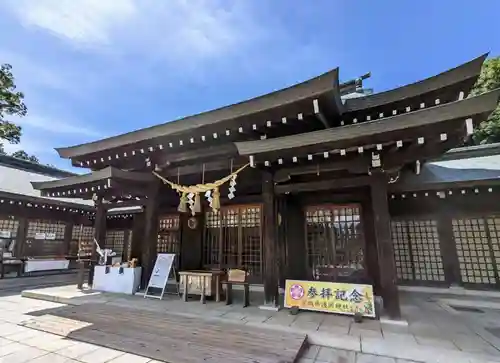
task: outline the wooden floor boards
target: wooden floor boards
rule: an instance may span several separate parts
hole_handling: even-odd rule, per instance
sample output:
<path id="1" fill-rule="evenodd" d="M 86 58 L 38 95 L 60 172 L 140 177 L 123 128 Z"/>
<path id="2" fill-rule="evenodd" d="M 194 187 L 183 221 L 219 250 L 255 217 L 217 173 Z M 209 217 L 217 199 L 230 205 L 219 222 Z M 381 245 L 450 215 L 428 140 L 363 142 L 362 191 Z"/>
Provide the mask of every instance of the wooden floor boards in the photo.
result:
<path id="1" fill-rule="evenodd" d="M 217 362 L 222 363 L 293 363 L 305 345 L 306 336 L 301 334 L 283 333 L 236 324 L 177 316 L 166 313 L 158 313 L 128 308 L 119 308 L 101 304 L 86 304 L 79 306 L 70 306 L 54 309 L 25 323 L 24 326 L 64 336 L 78 340 L 140 355 L 154 359 L 175 363 Z"/>

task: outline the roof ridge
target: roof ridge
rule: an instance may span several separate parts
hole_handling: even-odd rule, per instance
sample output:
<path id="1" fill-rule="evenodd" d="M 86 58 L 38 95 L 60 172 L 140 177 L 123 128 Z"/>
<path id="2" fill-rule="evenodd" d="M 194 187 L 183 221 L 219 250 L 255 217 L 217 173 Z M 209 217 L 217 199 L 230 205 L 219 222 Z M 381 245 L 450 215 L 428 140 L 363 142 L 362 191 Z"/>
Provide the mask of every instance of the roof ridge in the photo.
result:
<path id="1" fill-rule="evenodd" d="M 435 162 L 453 160 L 471 159 L 480 157 L 500 155 L 500 143 L 493 143 L 491 144 L 486 144 L 465 146 L 457 148 L 451 149 L 449 151 L 437 158 L 429 160 L 429 162 Z"/>
<path id="2" fill-rule="evenodd" d="M 59 178 L 63 177 L 67 177 L 79 175 L 79 174 L 71 172 L 52 166 L 44 164 L 39 163 L 32 161 L 19 158 L 9 155 L 0 155 L 0 164 L 4 165 L 8 167 L 20 169 L 38 174 Z"/>

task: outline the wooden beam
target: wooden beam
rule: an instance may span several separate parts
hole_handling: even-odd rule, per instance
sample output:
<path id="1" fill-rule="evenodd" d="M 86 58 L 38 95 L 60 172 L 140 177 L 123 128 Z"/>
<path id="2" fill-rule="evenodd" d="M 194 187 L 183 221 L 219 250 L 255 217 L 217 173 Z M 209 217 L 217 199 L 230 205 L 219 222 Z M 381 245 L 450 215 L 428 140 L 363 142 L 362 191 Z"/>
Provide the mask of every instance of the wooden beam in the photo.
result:
<path id="1" fill-rule="evenodd" d="M 274 178 L 275 182 L 283 182 L 289 180 L 289 176 L 312 174 L 319 172 L 329 172 L 334 171 L 347 170 L 352 173 L 367 173 L 370 168 L 370 163 L 366 157 L 356 157 L 355 159 L 347 160 L 344 157 L 340 160 L 326 163 L 316 164 L 285 168 L 279 170 L 275 173 Z"/>
<path id="2" fill-rule="evenodd" d="M 236 147 L 233 143 L 226 143 L 228 144 L 217 145 L 174 153 L 165 153 L 162 155 L 155 158 L 154 162 L 161 168 L 176 164 L 185 164 L 195 159 L 198 163 L 202 160 L 216 159 L 222 157 L 228 158 L 235 157 L 238 155 Z"/>
<path id="3" fill-rule="evenodd" d="M 316 117 L 324 126 L 326 128 L 330 128 L 331 126 L 329 122 L 322 112 L 321 111 L 319 107 L 319 101 L 318 99 L 314 99 L 313 101 L 313 105 L 314 113 Z"/>
<path id="4" fill-rule="evenodd" d="M 457 144 L 458 140 L 454 135 L 453 137 L 449 137 L 447 141 L 434 143 L 427 139 L 425 144 L 414 143 L 405 149 L 400 151 L 381 155 L 383 165 L 385 169 L 389 169 L 411 163 L 417 160 L 426 160 L 432 158 L 445 152 Z"/>
<path id="5" fill-rule="evenodd" d="M 196 164 L 194 165 L 189 165 L 177 167 L 172 167 L 161 171 L 160 175 L 167 177 L 176 177 L 177 175 L 202 174 L 202 164 Z M 229 171 L 231 167 L 231 160 L 226 158 L 227 159 L 215 161 L 205 163 L 205 172 L 225 170 Z M 243 158 L 239 157 L 234 159 L 233 164 L 233 169 L 236 169 L 248 163 L 248 158 Z"/>
<path id="6" fill-rule="evenodd" d="M 282 185 L 277 185 L 274 187 L 276 194 L 283 194 L 292 193 L 307 192 L 323 190 L 342 189 L 354 187 L 365 186 L 370 184 L 372 180 L 369 176 L 361 176 L 363 177 L 358 177 L 337 179 L 333 179 L 317 181 L 298 183 L 294 183 Z"/>
<path id="7" fill-rule="evenodd" d="M 380 281 L 382 290 L 383 302 L 389 316 L 394 319 L 398 319 L 401 315 L 397 285 L 397 280 L 393 246 L 391 236 L 391 232 L 389 206 L 387 196 L 387 178 L 383 173 L 378 173 L 373 176 L 371 187 L 372 205 L 374 220 L 374 228 L 378 254 L 378 260 L 380 268 Z"/>
<path id="8" fill-rule="evenodd" d="M 115 202 L 105 203 L 105 207 L 108 212 L 110 209 L 128 207 L 133 207 L 144 206 L 146 202 L 146 198 L 139 200 L 127 200 L 119 203 Z"/>

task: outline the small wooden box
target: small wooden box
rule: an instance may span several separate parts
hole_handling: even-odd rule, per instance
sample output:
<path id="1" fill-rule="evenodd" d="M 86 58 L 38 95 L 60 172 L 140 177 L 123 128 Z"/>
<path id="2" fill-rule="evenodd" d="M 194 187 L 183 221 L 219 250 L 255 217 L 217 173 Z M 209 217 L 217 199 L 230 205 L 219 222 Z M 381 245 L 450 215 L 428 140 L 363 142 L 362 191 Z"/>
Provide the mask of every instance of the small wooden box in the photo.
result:
<path id="1" fill-rule="evenodd" d="M 180 278 L 180 289 L 183 294 L 184 289 L 184 285 L 185 279 L 187 279 L 188 289 L 189 294 L 197 295 L 201 295 L 202 289 L 202 284 L 205 280 L 205 296 L 214 296 L 216 292 L 216 276 L 220 276 L 224 274 L 222 271 L 183 271 L 179 272 Z"/>

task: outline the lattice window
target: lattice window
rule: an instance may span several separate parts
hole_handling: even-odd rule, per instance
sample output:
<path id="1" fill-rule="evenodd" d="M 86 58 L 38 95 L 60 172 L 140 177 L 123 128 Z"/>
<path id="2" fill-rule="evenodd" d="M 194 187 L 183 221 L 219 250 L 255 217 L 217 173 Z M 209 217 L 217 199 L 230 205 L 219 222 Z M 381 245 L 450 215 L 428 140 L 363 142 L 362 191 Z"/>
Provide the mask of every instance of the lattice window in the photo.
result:
<path id="1" fill-rule="evenodd" d="M 167 215 L 159 217 L 159 229 L 157 239 L 157 253 L 172 253 L 177 255 L 174 262 L 178 268 L 179 263 L 180 245 L 180 219 L 179 215 Z"/>
<path id="2" fill-rule="evenodd" d="M 226 209 L 221 211 L 222 215 L 223 233 L 223 241 L 222 264 L 226 266 L 230 266 L 235 267 L 240 266 L 239 260 L 240 252 L 239 219 L 239 209 Z"/>
<path id="3" fill-rule="evenodd" d="M 55 240 L 64 239 L 65 223 L 61 221 L 56 221 L 34 220 L 30 220 L 28 225 L 27 238 L 35 238 L 36 233 L 43 233 L 48 234 L 55 233 Z"/>
<path id="4" fill-rule="evenodd" d="M 414 280 L 412 258 L 408 233 L 407 226 L 404 221 L 391 221 L 391 232 L 394 250 L 396 270 L 398 279 L 401 280 Z"/>
<path id="5" fill-rule="evenodd" d="M 417 220 L 395 220 L 391 222 L 392 232 L 392 237 L 397 275 L 400 280 L 409 280 L 428 281 L 445 282 L 445 277 L 437 225 L 437 221 L 430 219 L 421 219 Z"/>
<path id="6" fill-rule="evenodd" d="M 70 247 L 70 256 L 77 256 L 80 249 L 80 258 L 89 258 L 91 255 L 94 242 L 95 231 L 93 226 L 73 225 L 72 236 Z"/>
<path id="7" fill-rule="evenodd" d="M 178 231 L 179 229 L 180 223 L 180 219 L 179 215 L 164 215 L 166 216 L 161 216 L 159 219 L 159 230 L 160 232 L 171 231 Z"/>
<path id="8" fill-rule="evenodd" d="M 496 246 L 498 255 L 498 249 L 497 218 L 489 218 L 487 226 L 484 218 L 465 218 L 461 219 L 453 219 L 452 223 L 454 236 L 459 263 L 462 282 L 466 283 L 483 284 L 496 284 L 496 265 L 493 256 L 494 251 L 493 246 Z M 488 236 L 488 232 L 490 232 L 492 243 L 490 243 Z M 490 231 L 487 230 L 488 225 Z"/>
<path id="9" fill-rule="evenodd" d="M 445 281 L 444 269 L 443 266 L 437 227 L 437 222 L 434 220 L 410 220 L 408 223 L 408 231 L 411 244 L 411 250 L 412 254 L 416 280 L 429 281 Z"/>
<path id="10" fill-rule="evenodd" d="M 261 207 L 257 205 L 226 207 L 219 212 L 207 212 L 205 218 L 205 226 L 203 244 L 203 262 L 206 267 L 236 267 L 243 268 L 249 272 L 251 280 L 260 280 L 262 277 L 262 241 L 261 218 Z"/>
<path id="11" fill-rule="evenodd" d="M 261 223 L 261 211 L 260 207 L 240 207 L 240 234 L 241 244 L 239 248 L 240 254 L 240 260 L 239 264 L 245 268 L 252 276 L 261 276 L 262 262 Z"/>
<path id="12" fill-rule="evenodd" d="M 13 216 L 1 216 L 0 219 L 0 232 L 4 231 L 10 233 L 11 238 L 16 238 L 17 234 L 19 223 L 18 219 L 17 221 Z"/>
<path id="13" fill-rule="evenodd" d="M 496 216 L 492 217 L 488 217 L 488 222 L 489 233 L 491 244 L 490 250 L 492 254 L 492 259 L 494 263 L 494 269 L 496 273 L 497 279 L 497 283 L 499 276 L 498 271 L 498 267 L 500 264 L 500 217 Z M 492 274 L 489 272 L 489 276 Z M 484 256 L 484 251 L 483 254 Z"/>
<path id="14" fill-rule="evenodd" d="M 114 252 L 116 252 L 116 256 L 120 256 L 123 255 L 124 250 L 125 246 L 125 237 L 126 231 L 124 230 L 110 230 L 106 232 L 106 238 L 105 243 L 103 248 L 111 249 Z"/>
<path id="15" fill-rule="evenodd" d="M 350 205 L 327 205 L 310 207 L 306 208 L 306 243 L 307 261 L 315 279 L 333 279 L 339 276 L 351 276 L 360 270 L 364 270 L 364 240 L 360 206 L 356 204 Z"/>
<path id="16" fill-rule="evenodd" d="M 66 255 L 66 247 L 64 242 L 65 222 L 59 221 L 35 220 L 30 220 L 28 223 L 27 237 L 22 254 L 27 257 L 58 257 Z M 39 238 L 45 236 L 45 239 Z M 55 240 L 51 238 L 55 236 Z"/>
<path id="17" fill-rule="evenodd" d="M 15 244 L 19 223 L 18 219 L 17 221 L 14 216 L 0 216 L 0 242 L 2 246 L 4 253 L 9 253 L 13 256 L 15 256 L 16 252 Z"/>
<path id="18" fill-rule="evenodd" d="M 221 224 L 220 211 L 214 212 L 210 211 L 205 214 L 205 225 L 203 243 L 203 264 L 206 266 L 220 266 L 221 237 L 222 231 Z"/>

